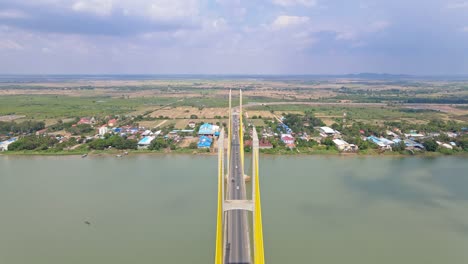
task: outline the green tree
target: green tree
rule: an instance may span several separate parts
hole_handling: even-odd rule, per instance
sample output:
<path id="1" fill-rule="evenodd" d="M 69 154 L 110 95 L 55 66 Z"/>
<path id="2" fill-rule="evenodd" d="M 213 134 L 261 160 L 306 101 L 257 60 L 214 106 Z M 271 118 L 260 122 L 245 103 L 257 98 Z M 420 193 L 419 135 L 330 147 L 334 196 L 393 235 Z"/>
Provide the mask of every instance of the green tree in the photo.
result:
<path id="1" fill-rule="evenodd" d="M 8 146 L 8 150 L 17 150 L 15 151 L 24 150 L 45 150 L 55 145 L 58 141 L 53 137 L 49 137 L 30 135 L 32 136 L 27 136 L 19 139 Z"/>
<path id="2" fill-rule="evenodd" d="M 159 150 L 165 148 L 167 148 L 169 145 L 167 141 L 163 138 L 157 138 L 153 140 L 149 146 L 148 149 L 153 150 Z"/>
<path id="3" fill-rule="evenodd" d="M 405 150 L 406 149 L 406 145 L 405 145 L 404 141 L 400 141 L 399 143 L 395 143 L 393 147 L 391 148 L 395 151 L 401 152 Z"/>
<path id="4" fill-rule="evenodd" d="M 321 143 L 324 145 L 329 146 L 334 146 L 334 143 L 332 139 L 328 137 L 323 139 L 322 139 Z"/>
<path id="5" fill-rule="evenodd" d="M 434 152 L 437 150 L 438 146 L 438 145 L 435 140 L 426 140 L 423 144 L 427 151 Z"/>

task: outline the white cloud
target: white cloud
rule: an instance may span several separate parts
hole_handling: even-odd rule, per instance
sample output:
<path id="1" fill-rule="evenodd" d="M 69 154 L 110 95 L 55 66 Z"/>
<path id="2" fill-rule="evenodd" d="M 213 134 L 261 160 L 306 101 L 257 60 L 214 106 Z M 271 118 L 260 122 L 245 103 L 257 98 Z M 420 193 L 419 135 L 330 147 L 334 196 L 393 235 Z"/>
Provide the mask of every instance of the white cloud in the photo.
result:
<path id="1" fill-rule="evenodd" d="M 317 2 L 316 0 L 273 0 L 273 3 L 277 5 L 284 6 L 296 6 L 300 5 L 310 7 L 314 6 L 318 3 Z"/>
<path id="2" fill-rule="evenodd" d="M 463 32 L 468 32 L 468 26 L 464 27 L 462 29 Z"/>
<path id="3" fill-rule="evenodd" d="M 8 39 L 4 40 L 0 40 L 0 50 L 22 50 L 23 48 L 23 46 L 22 46 L 16 42 Z"/>
<path id="4" fill-rule="evenodd" d="M 147 14 L 152 18 L 156 20 L 165 20 L 185 18 L 190 18 L 198 15 L 199 11 L 199 2 L 196 0 L 188 0 L 184 1 L 180 0 L 153 0 L 148 4 L 147 9 Z"/>
<path id="5" fill-rule="evenodd" d="M 371 34 L 380 32 L 389 27 L 391 23 L 387 21 L 376 21 L 363 25 L 355 27 L 351 27 L 347 26 L 348 27 L 327 28 L 325 29 L 336 32 L 335 40 L 355 41 L 354 46 L 362 46 L 362 38 L 366 36 Z"/>
<path id="6" fill-rule="evenodd" d="M 143 16 L 148 17 L 154 20 L 163 21 L 184 18 L 190 18 L 198 15 L 199 9 L 199 0 L 119 0 L 78 0 L 72 6 L 73 10 L 81 12 L 87 12 L 102 16 L 110 15 L 115 10 L 123 11 L 122 13 L 127 16 Z"/>
<path id="7" fill-rule="evenodd" d="M 279 30 L 277 29 L 282 29 L 290 27 L 294 27 L 306 24 L 310 19 L 308 18 L 310 17 L 300 16 L 293 16 L 281 15 L 276 18 L 271 25 L 272 29 Z"/>
<path id="8" fill-rule="evenodd" d="M 447 8 L 451 9 L 468 8 L 468 1 L 466 2 L 462 2 L 452 3 L 448 4 Z"/>
<path id="9" fill-rule="evenodd" d="M 337 35 L 336 35 L 335 39 L 340 40 L 354 40 L 358 37 L 357 36 L 356 32 L 352 31 L 336 31 Z"/>
<path id="10" fill-rule="evenodd" d="M 376 21 L 368 25 L 367 31 L 372 33 L 377 32 L 379 32 L 385 29 L 390 26 L 390 23 L 387 21 Z"/>
<path id="11" fill-rule="evenodd" d="M 93 13 L 97 15 L 103 16 L 110 15 L 112 11 L 113 5 L 113 1 L 111 0 L 81 0 L 76 2 L 72 5 L 72 9 L 79 12 L 88 12 Z"/>
<path id="12" fill-rule="evenodd" d="M 18 19 L 27 18 L 28 16 L 27 14 L 19 10 L 0 10 L 0 18 L 13 19 Z"/>
<path id="13" fill-rule="evenodd" d="M 52 53 L 52 50 L 46 47 L 43 47 L 41 50 L 42 54 L 43 53 L 49 54 L 47 53 Z"/>

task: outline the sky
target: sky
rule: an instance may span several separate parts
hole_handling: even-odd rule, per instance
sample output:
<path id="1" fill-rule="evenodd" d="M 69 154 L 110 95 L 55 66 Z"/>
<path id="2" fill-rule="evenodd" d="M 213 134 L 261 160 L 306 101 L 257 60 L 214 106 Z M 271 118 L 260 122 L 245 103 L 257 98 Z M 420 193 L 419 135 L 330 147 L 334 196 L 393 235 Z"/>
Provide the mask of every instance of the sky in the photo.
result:
<path id="1" fill-rule="evenodd" d="M 365 72 L 421 75 L 468 74 L 468 0 L 340 0 L 96 0 L 0 0 L 0 74 L 341 74 Z"/>

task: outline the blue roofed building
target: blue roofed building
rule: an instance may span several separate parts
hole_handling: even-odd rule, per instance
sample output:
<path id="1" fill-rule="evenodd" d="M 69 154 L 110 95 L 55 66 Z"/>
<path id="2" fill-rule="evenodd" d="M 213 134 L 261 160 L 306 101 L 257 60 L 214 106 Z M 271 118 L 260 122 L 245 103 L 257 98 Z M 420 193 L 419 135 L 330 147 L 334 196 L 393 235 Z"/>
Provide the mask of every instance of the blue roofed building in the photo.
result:
<path id="1" fill-rule="evenodd" d="M 198 144 L 197 143 L 198 148 L 210 148 L 213 140 L 212 139 L 211 137 L 205 136 L 200 136 Z"/>
<path id="2" fill-rule="evenodd" d="M 380 149 L 391 149 L 391 145 L 392 145 L 396 142 L 387 139 L 385 138 L 378 138 L 374 136 L 370 136 L 366 138 L 373 143 L 379 146 Z"/>
<path id="3" fill-rule="evenodd" d="M 425 149 L 423 145 L 410 139 L 405 139 L 404 141 L 406 146 L 409 148 L 416 149 L 414 148 L 423 150 Z"/>
<path id="4" fill-rule="evenodd" d="M 17 138 L 11 138 L 5 141 L 1 142 L 0 143 L 0 151 L 7 151 L 9 145 L 17 140 Z"/>
<path id="5" fill-rule="evenodd" d="M 205 123 L 201 125 L 198 132 L 198 135 L 213 136 L 219 131 L 219 126 L 210 124 L 209 123 Z"/>
<path id="6" fill-rule="evenodd" d="M 143 149 L 148 148 L 148 147 L 155 138 L 154 136 L 148 136 L 143 138 L 137 143 L 138 147 L 139 148 Z"/>

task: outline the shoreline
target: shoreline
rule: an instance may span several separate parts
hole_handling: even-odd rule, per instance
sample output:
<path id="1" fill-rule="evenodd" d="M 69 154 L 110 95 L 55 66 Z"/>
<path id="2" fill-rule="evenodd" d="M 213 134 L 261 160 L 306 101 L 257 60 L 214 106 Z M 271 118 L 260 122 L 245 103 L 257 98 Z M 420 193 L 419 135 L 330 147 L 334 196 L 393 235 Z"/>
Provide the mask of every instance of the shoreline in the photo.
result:
<path id="1" fill-rule="evenodd" d="M 380 153 L 341 153 L 333 151 L 322 151 L 318 152 L 299 152 L 264 153 L 260 152 L 260 155 L 269 157 L 282 156 L 292 157 L 297 156 L 301 157 L 308 156 L 322 156 L 329 157 L 333 156 L 338 157 L 397 157 L 401 158 L 412 157 L 444 157 L 448 156 L 461 157 L 468 157 L 468 153 L 464 152 L 460 152 L 448 154 L 437 152 L 428 152 L 413 154 L 408 154 L 396 152 Z M 86 153 L 88 157 L 106 157 L 119 155 L 126 156 L 123 151 L 114 151 L 103 151 L 81 152 L 41 152 L 29 151 L 7 152 L 0 152 L 0 156 L 34 157 L 47 156 L 81 156 Z M 135 151 L 127 150 L 129 156 L 138 155 L 164 155 L 171 156 L 169 155 L 213 156 L 217 156 L 218 152 L 199 152 L 195 150 L 187 151 Z M 250 152 L 245 152 L 245 156 L 249 156 Z"/>

